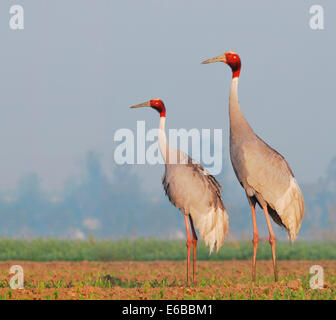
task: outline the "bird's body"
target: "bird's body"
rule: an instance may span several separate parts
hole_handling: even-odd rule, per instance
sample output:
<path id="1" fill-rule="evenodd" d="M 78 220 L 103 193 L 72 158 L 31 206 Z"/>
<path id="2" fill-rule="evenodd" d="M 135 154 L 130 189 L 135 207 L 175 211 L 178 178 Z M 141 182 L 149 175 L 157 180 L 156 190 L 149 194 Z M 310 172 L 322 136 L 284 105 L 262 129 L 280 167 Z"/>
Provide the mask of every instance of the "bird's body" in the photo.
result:
<path id="1" fill-rule="evenodd" d="M 221 187 L 214 177 L 207 172 L 200 164 L 193 163 L 189 157 L 187 164 L 170 164 L 166 165 L 164 174 L 162 181 L 166 194 L 173 205 L 179 209 L 185 215 L 190 215 L 206 244 L 210 246 L 210 254 L 216 244 L 217 251 L 221 247 L 228 229 L 228 219 L 225 208 L 222 202 L 221 193 Z"/>
<path id="2" fill-rule="evenodd" d="M 252 276 L 255 281 L 256 264 L 256 257 L 258 241 L 258 236 L 255 212 L 255 206 L 257 202 L 264 211 L 270 234 L 270 242 L 272 250 L 275 280 L 277 280 L 276 260 L 275 251 L 275 236 L 270 222 L 269 215 L 271 216 L 275 223 L 286 229 L 291 241 L 294 241 L 300 228 L 304 212 L 304 200 L 300 189 L 297 183 L 293 173 L 283 156 L 271 147 L 255 134 L 245 118 L 240 108 L 238 97 L 238 84 L 241 66 L 240 57 L 235 53 L 230 51 L 218 57 L 202 62 L 204 63 L 219 62 L 223 62 L 229 65 L 233 71 L 229 102 L 230 134 L 230 157 L 237 178 L 244 189 L 251 206 L 253 225 L 253 242 L 254 248 L 253 253 Z"/>
<path id="3" fill-rule="evenodd" d="M 181 150 L 177 150 L 169 145 L 166 137 L 165 130 L 166 111 L 163 102 L 158 99 L 153 99 L 148 102 L 133 107 L 149 106 L 156 109 L 160 114 L 160 120 L 158 137 L 159 147 L 161 153 L 165 161 L 165 172 L 162 179 L 162 183 L 166 194 L 172 204 L 180 210 L 184 216 L 186 226 L 188 255 L 187 264 L 187 280 L 189 285 L 190 250 L 193 243 L 193 280 L 195 283 L 195 267 L 197 238 L 193 223 L 194 222 L 206 244 L 209 245 L 211 253 L 215 245 L 218 252 L 224 241 L 228 228 L 228 216 L 222 201 L 221 192 L 221 187 L 215 178 L 196 161 L 192 159 Z M 190 222 L 192 234 L 192 240 L 190 236 L 188 218 Z"/>
<path id="4" fill-rule="evenodd" d="M 232 80 L 229 104 L 230 120 L 230 155 L 232 164 L 237 177 L 250 199 L 256 201 L 262 208 L 265 203 L 268 206 L 269 212 L 274 222 L 286 229 L 291 240 L 294 241 L 300 228 L 301 223 L 304 212 L 304 203 L 302 194 L 290 167 L 282 155 L 272 148 L 260 138 L 256 135 L 246 120 L 241 111 L 238 100 L 238 76 Z"/>

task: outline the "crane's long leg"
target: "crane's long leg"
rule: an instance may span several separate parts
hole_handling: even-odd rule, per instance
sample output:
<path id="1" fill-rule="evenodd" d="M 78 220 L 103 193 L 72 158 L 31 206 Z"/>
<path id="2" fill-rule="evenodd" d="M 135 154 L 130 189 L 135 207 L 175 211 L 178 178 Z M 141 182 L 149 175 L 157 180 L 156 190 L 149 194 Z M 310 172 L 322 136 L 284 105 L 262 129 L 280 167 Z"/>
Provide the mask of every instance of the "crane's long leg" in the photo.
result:
<path id="1" fill-rule="evenodd" d="M 252 281 L 255 282 L 256 274 L 256 260 L 257 250 L 259 239 L 257 228 L 256 217 L 255 206 L 255 202 L 249 199 L 249 201 L 251 208 L 252 213 L 253 229 L 253 251 L 252 270 Z"/>
<path id="2" fill-rule="evenodd" d="M 188 287 L 190 284 L 190 252 L 192 241 L 190 236 L 189 225 L 188 219 L 188 215 L 184 215 L 186 228 L 187 240 L 187 244 L 186 242 L 187 248 L 187 281 Z"/>
<path id="3" fill-rule="evenodd" d="M 272 252 L 273 264 L 275 281 L 278 281 L 278 276 L 276 258 L 276 253 L 275 249 L 276 245 L 276 238 L 271 225 L 271 221 L 270 220 L 268 211 L 267 206 L 263 206 L 263 208 L 265 215 L 269 231 L 269 236 L 270 234 L 269 241 L 271 246 Z"/>
<path id="4" fill-rule="evenodd" d="M 194 228 L 193 221 L 191 215 L 189 215 L 189 217 L 192 233 L 193 237 L 192 241 L 193 245 L 193 283 L 196 284 L 196 271 L 195 273 L 196 267 L 196 253 L 197 241 L 198 239 Z"/>

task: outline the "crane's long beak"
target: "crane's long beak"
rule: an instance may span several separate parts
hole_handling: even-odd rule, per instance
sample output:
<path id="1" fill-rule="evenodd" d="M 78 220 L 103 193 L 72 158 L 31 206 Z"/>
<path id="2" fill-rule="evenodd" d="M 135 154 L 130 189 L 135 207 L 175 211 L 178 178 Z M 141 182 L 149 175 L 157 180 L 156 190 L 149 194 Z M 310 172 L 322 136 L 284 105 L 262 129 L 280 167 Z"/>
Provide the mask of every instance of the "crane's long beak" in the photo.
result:
<path id="1" fill-rule="evenodd" d="M 150 101 L 149 101 L 136 105 L 130 107 L 130 108 L 134 108 L 145 107 L 150 107 Z"/>
<path id="2" fill-rule="evenodd" d="M 222 62 L 226 63 L 227 62 L 226 59 L 225 54 L 223 55 L 217 56 L 217 57 L 206 60 L 201 63 L 201 64 L 205 64 L 217 62 Z"/>

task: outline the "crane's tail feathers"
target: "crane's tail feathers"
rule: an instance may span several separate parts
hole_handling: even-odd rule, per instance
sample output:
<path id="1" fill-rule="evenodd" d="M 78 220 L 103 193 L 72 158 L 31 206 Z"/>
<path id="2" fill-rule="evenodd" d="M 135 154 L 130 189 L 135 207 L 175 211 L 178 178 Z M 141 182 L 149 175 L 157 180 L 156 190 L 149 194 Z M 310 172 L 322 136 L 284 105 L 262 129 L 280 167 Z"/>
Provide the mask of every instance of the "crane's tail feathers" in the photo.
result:
<path id="1" fill-rule="evenodd" d="M 299 187 L 294 177 L 291 181 L 291 185 L 286 193 L 276 204 L 274 208 L 278 216 L 281 220 L 281 224 L 272 217 L 274 221 L 286 229 L 289 238 L 291 242 L 294 242 L 301 226 L 302 220 L 304 215 L 305 207 L 303 196 Z"/>
<path id="2" fill-rule="evenodd" d="M 194 215 L 191 213 L 192 218 L 195 224 L 198 229 L 200 234 L 206 245 L 210 246 L 210 255 L 213 251 L 215 244 L 217 253 L 223 244 L 225 238 L 228 231 L 229 223 L 228 215 L 225 209 L 218 207 L 216 208 L 212 208 L 212 210 L 205 214 L 199 215 Z"/>

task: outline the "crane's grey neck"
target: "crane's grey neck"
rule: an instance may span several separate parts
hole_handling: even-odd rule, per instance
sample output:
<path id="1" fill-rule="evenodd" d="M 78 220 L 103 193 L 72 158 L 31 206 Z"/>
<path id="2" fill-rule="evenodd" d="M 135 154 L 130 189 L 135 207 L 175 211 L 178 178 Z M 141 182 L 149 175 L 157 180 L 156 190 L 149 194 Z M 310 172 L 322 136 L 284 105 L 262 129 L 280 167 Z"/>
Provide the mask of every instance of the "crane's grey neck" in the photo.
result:
<path id="1" fill-rule="evenodd" d="M 159 148 L 165 162 L 167 161 L 167 151 L 169 147 L 166 136 L 165 129 L 165 122 L 166 118 L 164 117 L 160 117 L 159 129 L 158 136 Z"/>
<path id="2" fill-rule="evenodd" d="M 188 158 L 182 153 L 174 148 L 171 147 L 168 142 L 166 137 L 165 128 L 165 122 L 166 118 L 164 117 L 160 117 L 159 129 L 158 136 L 159 148 L 166 165 L 174 164 L 179 163 L 186 163 L 188 162 Z"/>
<path id="3" fill-rule="evenodd" d="M 170 162 L 172 161 L 168 160 L 173 158 L 171 157 L 176 155 L 176 150 L 170 147 L 167 140 L 165 130 L 165 124 L 166 118 L 164 117 L 160 117 L 159 129 L 158 136 L 159 148 L 166 165 L 171 163 Z"/>
<path id="4" fill-rule="evenodd" d="M 240 108 L 238 97 L 238 76 L 232 79 L 230 92 L 229 105 L 230 130 L 230 135 L 231 139 L 238 140 L 242 139 L 243 137 L 247 138 L 255 135 L 252 129 L 245 118 Z"/>

